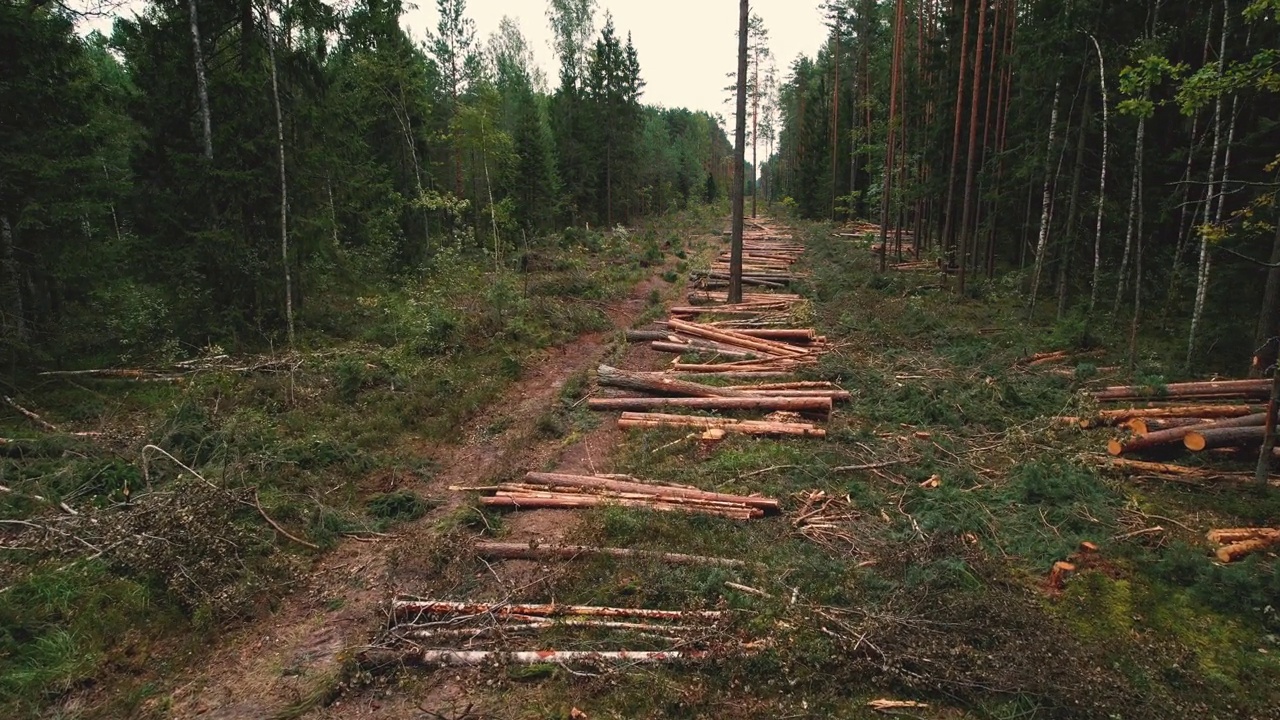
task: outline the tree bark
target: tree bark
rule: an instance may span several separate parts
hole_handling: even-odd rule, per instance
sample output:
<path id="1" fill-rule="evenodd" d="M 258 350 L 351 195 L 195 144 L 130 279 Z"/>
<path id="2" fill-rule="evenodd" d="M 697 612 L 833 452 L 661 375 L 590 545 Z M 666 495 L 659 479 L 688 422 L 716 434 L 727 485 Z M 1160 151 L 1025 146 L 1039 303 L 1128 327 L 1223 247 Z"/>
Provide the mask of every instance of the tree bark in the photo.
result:
<path id="1" fill-rule="evenodd" d="M 206 71 L 201 42 L 197 11 L 197 0 L 188 0 L 190 31 L 192 39 L 197 89 L 202 124 L 204 156 L 209 163 L 213 162 L 213 151 L 210 107 Z"/>
<path id="2" fill-rule="evenodd" d="M 1254 414 L 1236 418 L 1224 419 L 1196 426 L 1180 426 L 1148 433 L 1132 439 L 1125 444 L 1113 439 L 1108 446 L 1108 451 L 1113 456 L 1141 451 L 1172 444 L 1186 439 L 1192 434 L 1215 431 L 1223 429 L 1256 428 L 1265 424 L 1266 414 Z"/>
<path id="3" fill-rule="evenodd" d="M 963 93 L 965 85 L 970 11 L 972 0 L 965 0 L 963 11 L 963 21 L 960 45 L 960 62 L 957 81 L 951 157 L 948 176 L 946 202 L 942 243 L 949 249 L 953 246 L 954 216 L 954 202 L 956 178 L 958 167 L 960 140 L 962 123 Z"/>
<path id="4" fill-rule="evenodd" d="M 1094 260 L 1088 313 L 1092 314 L 1096 304 L 1101 274 L 1101 250 L 1107 170 L 1109 131 L 1109 114 L 1104 59 L 1100 46 L 1095 38 L 1090 34 L 1098 57 L 1103 111 L 1102 130 L 1103 139 L 1101 153 L 1101 163 L 1094 248 Z"/>
<path id="5" fill-rule="evenodd" d="M 749 19 L 749 0 L 740 0 L 740 10 L 735 135 L 734 161 L 735 173 L 732 196 L 732 230 L 728 297 L 730 303 L 740 303 L 742 296 L 742 268 L 744 217 L 745 124 Z"/>
<path id="6" fill-rule="evenodd" d="M 1241 427 L 1219 427 L 1195 430 L 1186 434 L 1184 438 L 1184 446 L 1195 453 L 1208 449 L 1224 447 L 1242 447 L 1263 444 L 1267 430 L 1264 424 L 1255 426 Z M 1265 424 L 1265 416 L 1258 419 Z"/>
<path id="7" fill-rule="evenodd" d="M 531 472 L 525 475 L 524 481 L 529 484 L 551 487 L 564 487 L 605 490 L 622 493 L 632 493 L 647 494 L 712 502 L 741 504 L 775 513 L 780 512 L 780 504 L 776 499 L 754 496 L 740 496 L 703 491 L 698 489 L 684 486 L 661 485 L 593 476 L 581 476 L 557 473 L 543 473 Z"/>
<path id="8" fill-rule="evenodd" d="M 977 200 L 973 193 L 976 174 L 977 134 L 983 53 L 984 49 L 985 16 L 987 4 L 986 0 L 979 0 L 979 11 L 975 45 L 975 59 L 973 69 L 973 81 L 971 90 L 969 138 L 964 201 L 957 253 L 959 269 L 958 280 L 958 291 L 963 296 L 966 280 L 966 259 L 971 243 L 971 224 L 973 210 Z"/>
<path id="9" fill-rule="evenodd" d="M 572 560 L 583 556 L 600 556 L 631 559 L 654 560 L 673 565 L 707 565 L 734 568 L 744 568 L 748 566 L 747 562 L 734 559 L 630 549 L 574 545 L 534 545 L 526 543 L 477 542 L 475 548 L 478 554 L 487 557 L 503 559 L 539 560 L 554 559 Z"/>
<path id="10" fill-rule="evenodd" d="M 1196 293 L 1191 322 L 1186 362 L 1188 369 L 1192 366 L 1197 338 L 1207 295 L 1212 259 L 1210 251 L 1208 233 L 1202 233 Z M 1209 172 L 1208 199 L 1205 206 L 1205 216 L 1206 224 L 1210 219 L 1210 212 L 1214 206 L 1217 157 L 1220 145 L 1221 125 L 1222 97 L 1220 92 L 1215 99 L 1213 141 Z M 1225 66 L 1226 44 L 1228 28 L 1228 18 L 1230 14 L 1229 0 L 1223 0 L 1224 15 L 1222 19 L 1218 65 L 1218 74 L 1222 76 Z M 1219 197 L 1218 218 L 1223 198 Z M 1226 175 L 1226 164 L 1224 162 L 1223 181 Z"/>
<path id="11" fill-rule="evenodd" d="M 1045 173 L 1042 195 L 1042 206 L 1039 232 L 1035 255 L 1028 314 L 1033 316 L 1048 243 L 1052 185 L 1053 175 L 1050 171 L 1052 150 L 1054 146 L 1060 96 L 1060 80 L 1055 83 L 1055 91 L 1052 105 L 1046 150 Z"/>
<path id="12" fill-rule="evenodd" d="M 605 365 L 600 365 L 597 370 L 597 380 L 600 385 L 656 394 L 665 396 L 669 395 L 699 397 L 715 397 L 726 398 L 751 396 L 748 392 L 706 385 L 698 383 L 679 380 L 664 376 L 650 376 L 627 372 Z"/>
<path id="13" fill-rule="evenodd" d="M 588 409 L 603 411 L 647 411 L 655 409 L 672 408 L 711 410 L 750 410 L 802 412 L 829 415 L 832 408 L 832 400 L 828 397 L 778 397 L 755 396 L 738 398 L 687 398 L 683 397 L 607 398 L 589 398 Z"/>
<path id="14" fill-rule="evenodd" d="M 288 191 L 283 119 L 279 89 L 273 24 L 270 18 L 269 9 L 264 6 L 261 11 L 269 53 L 273 100 L 276 122 L 280 187 L 281 191 L 280 218 L 281 255 L 286 294 L 285 301 L 288 343 L 291 349 L 295 344 L 295 326 L 294 322 L 292 277 L 289 253 L 288 232 Z"/>
<path id="15" fill-rule="evenodd" d="M 812 424 L 741 420 L 693 416 L 626 412 L 619 420 L 618 427 L 624 429 L 645 428 L 680 427 L 705 429 L 718 428 L 734 433 L 754 435 L 780 435 L 822 438 L 826 436 L 825 430 Z"/>

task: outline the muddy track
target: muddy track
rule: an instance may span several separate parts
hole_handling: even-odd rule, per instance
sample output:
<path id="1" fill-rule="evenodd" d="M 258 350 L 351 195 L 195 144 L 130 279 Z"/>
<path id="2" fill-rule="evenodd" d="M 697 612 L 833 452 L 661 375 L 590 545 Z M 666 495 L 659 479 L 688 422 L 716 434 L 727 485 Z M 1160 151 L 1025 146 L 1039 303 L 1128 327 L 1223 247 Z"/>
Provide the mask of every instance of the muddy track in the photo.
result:
<path id="1" fill-rule="evenodd" d="M 386 601 L 413 579 L 400 576 L 395 559 L 431 543 L 440 520 L 466 502 L 467 496 L 446 490 L 452 484 L 473 484 L 528 470 L 558 458 L 566 467 L 587 468 L 607 455 L 617 429 L 603 424 L 566 450 L 561 440 L 539 439 L 536 421 L 553 406 L 567 378 L 593 368 L 610 352 L 617 332 L 587 333 L 567 344 L 551 349 L 505 393 L 504 400 L 471 419 L 456 445 L 423 445 L 422 454 L 440 468 L 432 478 L 404 488 L 445 502 L 421 520 L 397 528 L 393 536 L 366 543 L 349 539 L 321 558 L 271 616 L 228 634 L 202 658 L 188 658 L 191 669 L 178 683 L 170 699 L 169 717 L 214 720 L 297 717 L 323 705 L 336 693 L 353 654 L 370 641 L 385 624 Z M 651 291 L 665 292 L 666 306 L 684 291 L 684 284 L 668 285 L 660 277 L 674 266 L 674 259 L 634 287 L 627 298 L 605 308 L 614 328 L 629 328 L 646 309 Z M 539 536 L 556 513 L 530 513 L 512 527 L 514 537 Z M 649 349 L 636 349 L 651 356 L 627 361 L 652 366 L 662 360 Z M 714 242 L 705 237 L 695 242 L 695 251 L 706 252 Z M 505 428 L 495 436 L 490 434 L 495 427 Z"/>

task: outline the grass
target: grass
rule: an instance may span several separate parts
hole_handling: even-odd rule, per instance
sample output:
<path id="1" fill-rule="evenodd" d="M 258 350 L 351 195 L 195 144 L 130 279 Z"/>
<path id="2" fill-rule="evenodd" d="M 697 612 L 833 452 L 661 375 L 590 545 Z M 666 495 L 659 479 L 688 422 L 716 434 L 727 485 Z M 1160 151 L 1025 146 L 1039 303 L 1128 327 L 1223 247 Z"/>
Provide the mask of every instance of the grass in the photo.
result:
<path id="1" fill-rule="evenodd" d="M 799 493 L 818 490 L 846 499 L 858 515 L 848 528 L 857 546 L 841 553 L 818 546 L 796 533 L 787 517 L 745 522 L 621 508 L 601 508 L 579 514 L 570 542 L 703 554 L 761 563 L 737 570 L 597 557 L 559 565 L 547 579 L 521 588 L 514 599 L 643 607 L 732 608 L 742 611 L 711 635 L 716 659 L 692 667 L 605 674 L 597 680 L 547 668 L 537 679 L 499 680 L 487 691 L 522 717 L 558 717 L 573 706 L 593 717 L 873 717 L 864 704 L 875 697 L 911 698 L 934 706 L 921 717 L 1054 718 L 1275 717 L 1280 676 L 1280 562 L 1262 555 L 1229 567 L 1214 564 L 1200 538 L 1206 527 L 1276 523 L 1280 494 L 1272 490 L 1151 485 L 1113 479 L 1077 459 L 1082 452 L 1098 452 L 1099 438 L 1053 427 L 1047 418 L 1075 411 L 1080 389 L 1125 353 L 1126 342 L 1071 318 L 1061 323 L 1029 323 L 1016 284 L 991 283 L 963 303 L 906 273 L 878 276 L 870 255 L 851 252 L 820 226 L 806 227 L 812 320 L 834 347 L 810 376 L 840 381 L 855 397 L 828 423 L 828 442 L 729 437 L 708 455 L 675 431 L 632 432 L 613 458 L 614 472 L 733 493 L 756 492 L 780 499 L 789 514 L 800 506 Z M 1018 370 L 1014 362 L 1030 353 L 1063 347 L 1115 349 L 1066 375 Z M 484 571 L 464 552 L 445 563 L 437 591 L 447 593 Z M 1139 381 L 1159 387 L 1174 367 L 1149 357 L 1137 370 Z M 1068 558 L 1080 566 L 1060 592 L 1047 587 L 1051 564 Z M 867 471 L 837 472 L 832 468 L 890 460 L 900 463 Z M 730 590 L 726 580 L 768 592 L 767 599 Z M 483 582 L 467 589 L 476 596 L 506 597 Z M 1102 546 L 1095 558 L 1074 555 L 1085 540 Z M 760 637 L 771 641 L 756 653 L 740 649 Z M 1126 535 L 1159 524 L 1159 533 Z"/>
<path id="2" fill-rule="evenodd" d="M 711 216 L 694 212 L 656 219 L 637 233 L 567 230 L 499 269 L 486 257 L 442 253 L 418 283 L 402 288 L 367 287 L 355 298 L 317 293 L 299 312 L 302 365 L 293 372 L 205 372 L 183 383 L 69 382 L 22 376 L 5 378 L 9 386 L 27 388 L 18 399 L 67 429 L 105 430 L 101 439 L 42 434 L 16 413 L 0 407 L 0 437 L 25 439 L 20 453 L 0 456 L 0 484 L 16 491 L 0 495 L 0 518 L 62 524 L 103 552 L 98 554 L 66 536 L 6 524 L 6 543 L 31 549 L 5 552 L 0 566 L 0 671 L 0 716 L 42 716 L 75 699 L 75 717 L 133 717 L 160 677 L 142 669 L 164 667 L 179 648 L 269 610 L 308 565 L 313 551 L 283 537 L 263 521 L 254 502 L 290 533 L 327 550 L 349 535 L 383 531 L 426 517 L 440 502 L 413 488 L 434 471 L 423 457 L 423 443 L 455 443 L 466 425 L 522 376 L 545 348 L 612 327 L 605 310 L 670 255 L 661 238 L 709 227 Z M 584 374 L 566 381 L 560 401 L 539 429 L 569 440 L 597 421 L 577 405 L 588 388 Z M 463 507 L 455 517 L 435 519 L 446 539 L 459 530 L 501 532 L 502 516 Z M 204 483 L 157 452 L 142 461 L 142 445 L 156 444 L 209 481 Z M 51 520 L 60 501 L 81 511 L 81 520 Z"/>

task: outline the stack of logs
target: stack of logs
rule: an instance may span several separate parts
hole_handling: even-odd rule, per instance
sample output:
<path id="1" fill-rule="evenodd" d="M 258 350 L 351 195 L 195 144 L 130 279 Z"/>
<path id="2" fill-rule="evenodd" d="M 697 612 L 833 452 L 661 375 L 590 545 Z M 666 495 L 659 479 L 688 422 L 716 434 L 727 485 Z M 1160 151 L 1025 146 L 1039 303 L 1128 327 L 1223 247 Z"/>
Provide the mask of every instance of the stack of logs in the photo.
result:
<path id="1" fill-rule="evenodd" d="M 477 665 L 500 661 L 518 664 L 619 664 L 668 663 L 707 658 L 708 651 L 697 649 L 697 634 L 709 634 L 724 614 L 720 611 L 652 609 L 550 604 L 463 602 L 402 596 L 393 599 L 391 627 L 382 643 L 361 653 L 358 659 L 366 667 L 406 664 L 437 665 Z M 496 650 L 493 645 L 520 636 L 544 634 L 550 632 L 562 634 L 573 632 L 607 633 L 631 643 L 642 642 L 663 647 L 656 650 Z"/>
<path id="2" fill-rule="evenodd" d="M 1098 404 L 1123 403 L 1130 407 L 1102 409 L 1087 417 L 1059 419 L 1086 428 L 1106 428 L 1113 433 L 1106 446 L 1111 457 L 1105 464 L 1125 474 L 1184 483 L 1199 483 L 1209 481 L 1243 481 L 1252 477 L 1251 473 L 1222 472 L 1207 462 L 1194 467 L 1168 461 L 1188 453 L 1203 460 L 1224 456 L 1230 459 L 1243 451 L 1251 464 L 1269 429 L 1268 420 L 1276 410 L 1269 406 L 1272 381 L 1268 379 L 1177 383 L 1157 388 L 1141 386 L 1120 386 L 1104 388 L 1092 394 Z M 1222 562 L 1232 562 L 1247 555 L 1280 544 L 1280 529 L 1262 528 L 1211 530 L 1207 538 L 1219 546 L 1217 556 Z M 1149 459 L 1134 459 L 1135 454 Z"/>
<path id="3" fill-rule="evenodd" d="M 803 246 L 796 242 L 789 235 L 782 235 L 765 226 L 757 225 L 752 230 L 743 232 L 743 285 L 748 286 L 783 289 L 790 283 L 794 276 L 791 268 L 803 251 Z M 701 288 L 722 288 L 728 286 L 730 267 L 729 251 L 727 249 L 717 257 L 710 270 L 697 280 Z"/>
<path id="4" fill-rule="evenodd" d="M 550 508 L 561 509 L 579 509 L 610 505 L 710 515 L 739 520 L 753 519 L 780 512 L 778 500 L 763 497 L 731 495 L 704 491 L 690 486 L 645 483 L 631 477 L 612 475 L 584 476 L 554 473 L 529 472 L 519 483 L 513 482 L 484 487 L 450 487 L 454 491 L 487 493 L 480 498 L 481 505 L 519 510 Z"/>
<path id="5" fill-rule="evenodd" d="M 1218 449 L 1252 449 L 1261 445 L 1267 430 L 1268 413 L 1265 404 L 1271 393 L 1271 379 L 1179 383 L 1157 388 L 1137 386 L 1121 386 L 1105 388 L 1094 393 L 1093 397 L 1099 403 L 1123 402 L 1132 405 L 1125 409 L 1102 409 L 1090 417 L 1076 419 L 1081 427 L 1114 427 L 1126 432 L 1123 437 L 1113 437 L 1108 444 L 1108 452 L 1115 457 L 1142 453 L 1199 452 Z"/>
<path id="6" fill-rule="evenodd" d="M 827 342 L 811 328 L 797 328 L 729 326 L 721 322 L 695 322 L 682 318 L 678 311 L 686 308 L 675 308 L 670 319 L 655 330 L 628 332 L 628 339 L 632 341 L 650 341 L 653 350 L 681 355 L 689 354 L 706 357 L 708 362 L 683 362 L 679 357 L 673 362 L 672 369 L 676 373 L 694 374 L 712 373 L 757 374 L 764 373 L 775 377 L 799 368 L 815 365 Z M 723 308 L 736 306 L 707 307 L 707 313 L 719 314 Z"/>

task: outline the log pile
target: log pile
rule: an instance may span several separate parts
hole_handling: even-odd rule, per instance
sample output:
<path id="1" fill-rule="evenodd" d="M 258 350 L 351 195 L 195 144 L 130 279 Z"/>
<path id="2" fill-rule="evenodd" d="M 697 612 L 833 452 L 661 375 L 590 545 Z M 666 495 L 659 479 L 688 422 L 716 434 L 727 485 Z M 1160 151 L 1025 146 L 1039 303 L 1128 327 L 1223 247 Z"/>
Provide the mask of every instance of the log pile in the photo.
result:
<path id="1" fill-rule="evenodd" d="M 450 487 L 455 491 L 477 491 L 485 493 L 480 499 L 482 506 L 518 509 L 577 509 L 612 505 L 643 508 L 654 510 L 703 514 L 739 520 L 753 519 L 780 512 L 779 501 L 770 498 L 751 496 L 738 496 L 704 491 L 689 487 L 652 484 L 609 476 L 583 476 L 553 473 L 529 472 L 521 482 L 511 482 L 485 487 Z"/>
<path id="2" fill-rule="evenodd" d="M 796 276 L 791 266 L 799 259 L 804 247 L 789 236 L 762 226 L 743 234 L 743 273 L 742 282 L 745 287 L 785 288 Z M 713 263 L 710 270 L 696 277 L 701 288 L 727 287 L 731 265 L 727 248 Z"/>
<path id="3" fill-rule="evenodd" d="M 366 667 L 407 663 L 425 665 L 476 665 L 493 663 L 530 664 L 552 663 L 580 665 L 668 663 L 707 658 L 706 639 L 723 615 L 717 611 L 678 610 L 522 603 L 461 602 L 398 596 L 391 603 L 392 626 L 377 646 L 361 653 L 358 660 Z M 626 642 L 664 645 L 664 649 L 595 649 L 600 640 L 591 638 L 591 650 L 502 650 L 495 647 L 497 643 L 510 642 L 519 637 L 555 632 L 560 637 L 572 633 L 607 634 Z"/>
<path id="4" fill-rule="evenodd" d="M 1280 528 L 1235 528 L 1231 529 L 1217 529 L 1209 531 L 1207 535 L 1209 542 L 1219 546 L 1215 553 L 1218 560 L 1224 563 L 1234 562 L 1254 553 L 1268 550 L 1280 545 Z"/>

